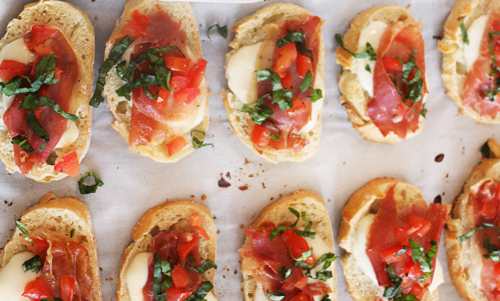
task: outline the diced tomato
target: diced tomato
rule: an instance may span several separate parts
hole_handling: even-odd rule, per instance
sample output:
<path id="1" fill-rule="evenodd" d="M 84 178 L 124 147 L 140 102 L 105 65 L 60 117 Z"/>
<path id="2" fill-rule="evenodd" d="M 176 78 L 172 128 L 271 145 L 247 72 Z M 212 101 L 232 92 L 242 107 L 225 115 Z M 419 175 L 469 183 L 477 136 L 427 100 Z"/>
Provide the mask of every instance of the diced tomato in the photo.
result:
<path id="1" fill-rule="evenodd" d="M 148 35 L 150 33 L 145 26 L 151 22 L 149 18 L 142 14 L 136 9 L 133 14 L 133 20 L 122 28 L 122 29 L 111 38 L 111 43 L 116 39 L 122 38 L 128 35 L 134 39 Z"/>
<path id="2" fill-rule="evenodd" d="M 409 277 L 414 279 L 418 279 L 420 277 L 425 274 L 422 270 L 421 271 L 420 265 L 421 264 L 413 262 L 413 264 L 409 271 L 408 276 Z"/>
<path id="3" fill-rule="evenodd" d="M 194 101 L 196 97 L 200 94 L 200 90 L 197 88 L 185 88 L 178 91 L 174 91 L 174 99 L 177 105 L 181 106 L 185 106 L 189 104 Z"/>
<path id="4" fill-rule="evenodd" d="M 178 242 L 177 247 L 177 251 L 179 256 L 181 260 L 184 260 L 188 254 L 198 243 L 200 239 L 200 237 L 198 236 L 193 236 L 191 240 L 184 241 L 182 242 Z"/>
<path id="5" fill-rule="evenodd" d="M 205 72 L 207 65 L 207 61 L 203 60 L 205 59 L 200 59 L 190 70 L 187 76 L 191 81 L 189 87 L 192 88 L 198 88 L 202 82 L 205 76 Z"/>
<path id="6" fill-rule="evenodd" d="M 16 76 L 21 76 L 25 74 L 27 67 L 27 65 L 13 60 L 3 60 L 1 64 L 0 65 L 0 79 L 5 82 L 9 81 Z"/>
<path id="7" fill-rule="evenodd" d="M 32 38 L 30 42 L 33 46 L 37 46 L 44 43 L 47 39 L 55 35 L 58 31 L 58 29 L 51 28 L 43 26 L 33 26 L 31 30 L 31 32 Z"/>
<path id="8" fill-rule="evenodd" d="M 184 288 L 186 285 L 188 280 L 187 275 L 183 268 L 181 264 L 177 264 L 173 269 L 171 272 L 173 283 L 176 288 Z"/>
<path id="9" fill-rule="evenodd" d="M 412 31 L 407 29 L 403 29 L 396 35 L 395 40 L 397 41 L 405 44 L 411 41 L 415 35 Z"/>
<path id="10" fill-rule="evenodd" d="M 56 66 L 54 70 L 54 75 L 56 79 L 60 79 L 60 74 L 64 71 L 58 68 Z"/>
<path id="11" fill-rule="evenodd" d="M 74 278 L 72 276 L 68 275 L 62 275 L 60 278 L 59 282 L 61 297 L 62 300 L 67 301 L 73 301 L 73 299 L 75 291 L 76 282 Z"/>
<path id="12" fill-rule="evenodd" d="M 255 125 L 252 132 L 251 139 L 252 143 L 258 147 L 263 147 L 268 145 L 271 138 L 270 137 L 270 131 L 264 127 L 260 125 L 255 124 Z"/>
<path id="13" fill-rule="evenodd" d="M 157 100 L 156 99 L 157 103 L 156 102 L 157 107 L 162 109 L 166 108 L 168 100 L 170 96 L 171 92 L 168 91 L 162 88 L 159 89 L 159 94 Z"/>
<path id="14" fill-rule="evenodd" d="M 184 301 L 190 297 L 192 293 L 175 287 L 171 287 L 164 292 L 167 296 L 167 301 Z"/>
<path id="15" fill-rule="evenodd" d="M 291 74 L 287 74 L 286 76 L 282 78 L 282 87 L 286 89 L 292 89 L 293 85 L 292 77 Z"/>
<path id="16" fill-rule="evenodd" d="M 295 229 L 288 229 L 283 231 L 282 237 L 285 243 L 289 249 L 291 253 L 294 258 L 300 258 L 304 252 L 311 250 L 306 240 L 295 232 Z M 314 259 L 311 254 L 305 262 L 310 265 L 313 265 Z"/>
<path id="17" fill-rule="evenodd" d="M 33 238 L 33 246 L 30 242 L 26 241 L 25 242 L 25 243 L 30 250 L 32 252 L 36 255 L 42 256 L 46 255 L 46 252 L 49 247 L 49 243 L 47 241 L 35 238 Z"/>
<path id="18" fill-rule="evenodd" d="M 490 199 L 483 202 L 482 201 L 481 210 L 481 214 L 488 219 L 493 219 L 498 215 L 499 205 L 498 201 L 494 199 Z"/>
<path id="19" fill-rule="evenodd" d="M 169 83 L 171 88 L 175 91 L 177 91 L 186 88 L 190 85 L 191 80 L 186 76 L 177 75 L 173 75 Z"/>
<path id="20" fill-rule="evenodd" d="M 404 282 L 403 283 L 403 289 L 404 293 L 408 294 L 412 294 L 416 296 L 420 300 L 424 292 L 424 288 L 416 281 L 408 281 L 412 284 L 408 287 L 406 286 Z"/>
<path id="21" fill-rule="evenodd" d="M 413 214 L 411 214 L 408 218 L 408 225 L 410 229 L 419 229 L 412 233 L 420 237 L 422 237 L 429 231 L 431 227 L 431 223 L 423 218 Z"/>
<path id="22" fill-rule="evenodd" d="M 405 254 L 400 255 L 396 254 L 403 248 L 400 246 L 392 246 L 394 247 L 389 247 L 382 250 L 382 256 L 384 259 L 386 263 L 391 264 L 402 260 L 405 258 Z"/>
<path id="23" fill-rule="evenodd" d="M 169 56 L 165 56 L 164 59 L 167 68 L 174 72 L 178 72 L 182 74 L 186 74 L 189 70 L 190 64 L 190 60 L 185 58 Z"/>
<path id="24" fill-rule="evenodd" d="M 54 170 L 58 172 L 64 173 L 72 177 L 76 177 L 79 175 L 80 169 L 78 156 L 76 152 L 77 151 L 72 151 L 64 156 L 54 167 Z"/>
<path id="25" fill-rule="evenodd" d="M 190 217 L 190 222 L 192 227 L 196 228 L 201 235 L 207 240 L 210 240 L 210 238 L 203 227 L 201 218 L 199 214 L 197 212 Z"/>
<path id="26" fill-rule="evenodd" d="M 32 301 L 40 301 L 43 299 L 49 298 L 53 298 L 52 290 L 51 288 L 46 282 L 43 278 L 39 277 L 34 280 L 28 283 L 25 288 L 24 293 L 21 295 L 31 300 Z"/>
<path id="27" fill-rule="evenodd" d="M 293 104 L 292 108 L 286 111 L 288 117 L 292 117 L 303 112 L 307 110 L 307 105 L 302 102 L 299 98 L 294 98 L 293 100 Z"/>
<path id="28" fill-rule="evenodd" d="M 302 292 L 298 294 L 293 297 L 290 301 L 309 301 L 309 298 L 307 293 L 303 292 Z"/>
<path id="29" fill-rule="evenodd" d="M 168 143 L 167 145 L 169 156 L 171 156 L 173 155 L 185 147 L 188 143 L 182 136 L 178 136 Z"/>
<path id="30" fill-rule="evenodd" d="M 394 228 L 394 234 L 396 242 L 397 242 L 402 245 L 409 245 L 409 236 L 407 232 L 407 229 L 399 227 L 395 227 L 397 228 Z"/>
<path id="31" fill-rule="evenodd" d="M 386 71 L 402 71 L 402 67 L 403 67 L 402 63 L 396 58 L 385 58 L 381 60 Z"/>
<path id="32" fill-rule="evenodd" d="M 292 64 L 297 58 L 297 51 L 295 43 L 290 43 L 278 49 L 278 55 L 275 61 L 273 66 L 272 71 L 276 72 L 281 78 L 285 77 L 289 68 Z"/>
<path id="33" fill-rule="evenodd" d="M 311 73 L 313 70 L 312 59 L 307 56 L 303 55 L 298 55 L 297 58 L 297 72 L 300 77 L 305 77 L 305 74 L 306 76 L 308 70 L 311 70 Z"/>
<path id="34" fill-rule="evenodd" d="M 493 31 L 500 31 L 500 24 L 493 24 L 492 27 Z"/>

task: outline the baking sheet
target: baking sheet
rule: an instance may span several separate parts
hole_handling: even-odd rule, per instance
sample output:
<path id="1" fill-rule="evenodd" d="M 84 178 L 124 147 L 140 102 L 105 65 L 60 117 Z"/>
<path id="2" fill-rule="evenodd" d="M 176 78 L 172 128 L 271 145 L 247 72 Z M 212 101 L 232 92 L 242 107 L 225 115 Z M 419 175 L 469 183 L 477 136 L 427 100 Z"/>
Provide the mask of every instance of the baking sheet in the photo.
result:
<path id="1" fill-rule="evenodd" d="M 214 32 L 211 41 L 206 36 L 207 27 L 215 22 L 230 27 L 238 20 L 275 1 L 271 0 L 264 3 L 236 4 L 192 3 L 199 27 L 203 53 L 208 62 L 207 77 L 212 94 L 210 98 L 210 125 L 206 140 L 216 146 L 200 149 L 176 164 L 161 164 L 128 151 L 128 145 L 120 135 L 109 126 L 113 117 L 105 104 L 94 110 L 93 134 L 90 149 L 81 166 L 81 172 L 93 171 L 100 175 L 105 184 L 96 194 L 79 195 L 76 179 L 70 178 L 47 184 L 37 183 L 18 174 L 8 175 L 2 164 L 0 171 L 0 246 L 5 245 L 14 227 L 13 217 L 35 203 L 49 191 L 59 197 L 74 196 L 86 203 L 90 210 L 97 240 L 100 263 L 103 300 L 114 300 L 122 251 L 132 242 L 131 231 L 142 214 L 152 207 L 167 200 L 188 199 L 197 201 L 208 207 L 214 216 L 217 229 L 217 269 L 215 282 L 216 296 L 221 300 L 242 300 L 239 249 L 244 239 L 243 227 L 248 226 L 266 205 L 301 188 L 318 193 L 326 201 L 336 238 L 341 219 L 341 211 L 350 196 L 369 181 L 377 177 L 394 177 L 419 187 L 428 203 L 440 194 L 444 203 L 451 204 L 474 166 L 480 161 L 480 146 L 499 131 L 500 126 L 479 125 L 472 120 L 458 114 L 458 109 L 444 93 L 440 69 L 442 57 L 433 36 L 441 33 L 443 24 L 453 4 L 453 0 L 421 0 L 417 1 L 397 0 L 313 0 L 283 0 L 302 6 L 326 20 L 323 32 L 326 49 L 326 100 L 323 112 L 323 134 L 319 150 L 315 157 L 303 163 L 289 163 L 271 164 L 256 156 L 242 144 L 230 128 L 219 92 L 226 86 L 223 66 L 231 35 L 225 40 Z M 429 89 L 428 112 L 423 133 L 403 143 L 387 145 L 366 141 L 353 129 L 339 100 L 338 79 L 341 67 L 335 63 L 334 33 L 346 33 L 350 20 L 360 11 L 373 6 L 387 4 L 411 6 L 410 10 L 416 19 L 424 21 L 423 32 L 426 45 L 426 60 Z M 125 0 L 69 0 L 87 13 L 95 28 L 96 38 L 96 49 L 94 77 L 103 60 L 104 46 L 112 31 L 116 20 L 122 13 Z M 29 0 L 0 0 L 0 31 L 4 32 L 8 21 L 16 17 Z M 438 256 L 444 268 L 445 283 L 439 287 L 440 300 L 458 300 L 459 296 L 451 282 L 448 272 L 445 250 L 441 242 Z M 338 300 L 352 300 L 347 292 L 340 263 L 337 262 Z M 218 184 L 222 174 L 231 185 L 228 189 L 219 188 Z M 442 163 L 435 162 L 435 156 L 445 154 Z M 336 245 L 336 254 L 342 253 Z"/>

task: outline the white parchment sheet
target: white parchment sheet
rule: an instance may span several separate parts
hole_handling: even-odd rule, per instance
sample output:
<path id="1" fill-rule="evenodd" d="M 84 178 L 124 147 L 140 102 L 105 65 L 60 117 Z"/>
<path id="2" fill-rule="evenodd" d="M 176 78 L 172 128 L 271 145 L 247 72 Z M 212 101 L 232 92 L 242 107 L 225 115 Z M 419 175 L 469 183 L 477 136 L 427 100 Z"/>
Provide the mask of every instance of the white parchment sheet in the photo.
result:
<path id="1" fill-rule="evenodd" d="M 284 195 L 289 195 L 296 189 L 303 188 L 317 193 L 323 197 L 328 208 L 336 242 L 342 209 L 351 195 L 369 181 L 377 177 L 393 177 L 420 187 L 427 202 L 432 202 L 437 195 L 441 195 L 444 203 L 451 204 L 474 166 L 480 162 L 480 147 L 489 137 L 498 137 L 499 126 L 480 125 L 458 114 L 458 109 L 445 94 L 441 76 L 441 57 L 434 36 L 439 34 L 455 0 L 284 0 L 304 7 L 327 21 L 323 31 L 326 49 L 326 100 L 323 112 L 323 130 L 320 148 L 316 156 L 303 163 L 289 163 L 271 164 L 256 156 L 242 144 L 230 128 L 220 95 L 221 90 L 226 87 L 224 72 L 225 57 L 232 32 L 226 41 L 213 30 L 211 42 L 205 34 L 209 25 L 218 22 L 231 28 L 236 21 L 275 1 L 271 0 L 263 3 L 247 4 L 193 3 L 193 7 L 199 28 L 204 57 L 209 63 L 206 72 L 210 90 L 210 124 L 206 141 L 216 146 L 200 149 L 176 164 L 162 164 L 129 152 L 126 141 L 110 127 L 112 116 L 105 103 L 94 110 L 93 134 L 90 149 L 81 166 L 81 172 L 94 171 L 101 176 L 105 184 L 96 194 L 79 195 L 76 178 L 69 178 L 48 184 L 37 183 L 18 174 L 8 175 L 1 163 L 0 170 L 0 246 L 4 245 L 11 236 L 14 226 L 14 214 L 19 214 L 50 191 L 59 197 L 74 196 L 86 203 L 91 212 L 99 254 L 103 295 L 105 301 L 115 300 L 116 286 L 122 251 L 131 243 L 131 231 L 142 214 L 152 207 L 167 200 L 186 199 L 196 200 L 209 208 L 216 219 L 217 234 L 217 269 L 215 282 L 216 294 L 219 300 L 242 300 L 239 249 L 244 239 L 243 227 L 249 225 L 266 205 Z M 372 6 L 389 4 L 408 6 L 415 19 L 423 21 L 423 32 L 426 45 L 426 63 L 430 95 L 427 106 L 428 112 L 423 133 L 409 140 L 395 145 L 384 145 L 364 140 L 352 127 L 339 100 L 338 79 L 341 67 L 336 64 L 334 33 L 346 34 L 349 21 L 359 12 Z M 87 13 L 95 28 L 96 46 L 94 77 L 103 60 L 104 46 L 111 33 L 117 18 L 122 14 L 125 0 L 70 0 Z M 4 33 L 7 23 L 18 15 L 29 0 L 0 0 L 0 32 Z M 445 283 L 439 287 L 440 300 L 460 300 L 459 296 L 450 280 L 444 246 L 440 244 L 439 257 L 444 269 Z M 352 300 L 347 292 L 340 263 L 337 261 L 338 300 Z M 221 174 L 233 185 L 226 189 L 217 187 Z M 435 156 L 445 154 L 442 163 L 435 162 Z M 250 188 L 243 191 L 238 188 L 246 184 Z M 341 252 L 336 245 L 336 254 Z"/>

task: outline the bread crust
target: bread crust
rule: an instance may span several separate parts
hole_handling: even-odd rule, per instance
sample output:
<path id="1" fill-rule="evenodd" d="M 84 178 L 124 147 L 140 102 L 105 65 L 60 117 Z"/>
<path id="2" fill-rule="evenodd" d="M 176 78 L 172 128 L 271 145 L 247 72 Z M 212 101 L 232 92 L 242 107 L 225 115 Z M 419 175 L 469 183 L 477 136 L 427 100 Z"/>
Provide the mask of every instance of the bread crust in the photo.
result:
<path id="1" fill-rule="evenodd" d="M 339 245 L 347 252 L 341 258 L 341 262 L 348 290 L 352 298 L 357 301 L 368 300 L 372 300 L 376 297 L 382 298 L 384 289 L 374 284 L 372 280 L 361 270 L 352 254 L 354 246 L 354 236 L 361 219 L 368 214 L 376 214 L 389 189 L 394 186 L 394 196 L 397 208 L 402 208 L 414 205 L 428 205 L 422 197 L 421 192 L 418 188 L 402 181 L 388 178 L 378 178 L 368 183 L 368 184 L 354 193 L 342 211 L 342 219 L 338 237 Z M 427 292 L 421 301 L 438 301 L 438 288 L 431 293 Z"/>
<path id="2" fill-rule="evenodd" d="M 313 227 L 316 227 L 315 231 L 320 238 L 324 240 L 329 247 L 334 250 L 333 234 L 330 220 L 326 206 L 322 198 L 317 194 L 302 189 L 294 191 L 291 196 L 285 197 L 278 201 L 267 206 L 261 213 L 251 226 L 258 229 L 262 223 L 269 222 L 273 222 L 277 225 L 290 224 L 295 222 L 296 217 L 288 211 L 288 207 L 292 207 L 298 211 L 307 211 L 307 218 L 314 222 Z M 248 265 L 244 257 L 242 255 L 241 269 L 243 280 L 243 286 L 245 301 L 253 301 L 253 297 L 255 296 L 256 282 L 252 274 L 247 272 L 246 268 Z M 333 279 L 334 287 L 332 287 L 331 300 L 337 301 L 336 266 L 335 261 L 332 265 L 333 269 Z M 298 224 L 298 227 L 306 226 L 306 223 L 301 219 Z"/>
<path id="3" fill-rule="evenodd" d="M 377 127 L 366 114 L 366 107 L 372 98 L 368 94 L 362 87 L 359 82 L 357 74 L 352 69 L 354 66 L 355 58 L 339 46 L 336 51 L 337 59 L 337 63 L 341 64 L 343 68 L 342 74 L 339 79 L 339 86 L 341 93 L 340 99 L 347 112 L 349 119 L 356 130 L 367 140 L 377 142 L 390 144 L 405 141 L 392 132 L 384 137 Z M 358 41 L 362 30 L 374 21 L 378 21 L 390 24 L 400 21 L 416 22 L 408 10 L 399 6 L 379 6 L 373 7 L 359 13 L 355 18 L 350 21 L 350 28 L 343 39 L 344 46 L 352 52 L 357 52 L 358 46 Z M 423 129 L 423 119 L 420 115 L 418 129 L 414 132 L 408 131 L 406 140 L 418 135 Z M 363 104 L 364 110 L 359 112 L 354 104 L 355 103 Z M 424 104 L 426 100 L 424 96 Z"/>
<path id="4" fill-rule="evenodd" d="M 237 98 L 235 94 L 228 88 L 221 93 L 231 127 L 239 139 L 257 155 L 261 156 L 272 163 L 277 163 L 286 161 L 295 162 L 302 162 L 315 155 L 318 149 L 321 135 L 322 113 L 322 107 L 318 113 L 319 117 L 313 129 L 308 133 L 301 135 L 308 139 L 310 143 L 302 149 L 294 152 L 279 151 L 271 149 L 264 149 L 261 155 L 252 142 L 247 130 L 249 121 L 248 114 L 240 111 L 244 103 Z M 283 20 L 298 19 L 302 19 L 312 14 L 301 7 L 291 4 L 277 3 L 266 6 L 252 15 L 241 19 L 238 23 L 233 26 L 232 30 L 235 34 L 235 38 L 228 44 L 232 48 L 226 57 L 226 66 L 233 54 L 237 52 L 241 47 L 252 45 L 261 42 L 265 39 L 269 24 L 278 23 Z M 316 73 L 324 77 L 325 59 L 323 38 L 321 34 L 320 38 L 318 63 Z"/>
<path id="5" fill-rule="evenodd" d="M 198 29 L 194 13 L 189 3 L 185 2 L 169 2 L 158 0 L 128 0 L 125 5 L 124 12 L 118 21 L 112 33 L 111 37 L 118 32 L 133 19 L 133 11 L 137 10 L 146 16 L 150 16 L 156 13 L 156 8 L 159 7 L 165 12 L 169 14 L 173 20 L 177 22 L 182 20 L 181 28 L 186 33 L 187 43 L 192 52 L 195 56 L 202 57 L 201 47 L 199 39 Z M 116 73 L 116 69 L 113 67 L 106 77 L 106 84 L 104 88 L 104 94 L 107 99 L 108 105 L 113 115 L 114 121 L 110 125 L 123 136 L 128 143 L 129 139 L 132 105 L 132 101 L 127 101 L 125 97 L 121 97 L 117 95 L 116 91 L 123 83 Z M 190 132 L 183 135 L 189 145 L 171 156 L 167 156 L 166 146 L 163 140 L 160 144 L 151 144 L 147 146 L 139 146 L 134 149 L 130 148 L 130 152 L 138 152 L 143 156 L 149 157 L 155 161 L 163 163 L 172 163 L 177 161 L 188 155 L 194 150 Z M 209 118 L 208 90 L 205 79 L 200 88 L 202 101 L 205 105 L 205 109 L 202 121 L 192 129 L 206 133 L 208 128 Z M 105 54 L 105 60 L 118 41 L 111 43 L 111 39 L 106 43 Z"/>
<path id="6" fill-rule="evenodd" d="M 123 253 L 118 281 L 116 297 L 118 301 L 131 301 L 125 279 L 127 269 L 133 259 L 138 253 L 145 252 L 150 252 L 153 237 L 150 233 L 157 228 L 160 231 L 167 231 L 173 228 L 182 231 L 192 231 L 191 227 L 185 224 L 193 214 L 198 213 L 201 219 L 203 227 L 210 238 L 209 242 L 202 237 L 199 243 L 201 260 L 210 259 L 215 262 L 216 256 L 216 232 L 214 220 L 209 209 L 202 205 L 193 201 L 180 200 L 169 202 L 156 206 L 145 213 L 137 223 L 132 232 L 133 242 L 126 249 Z M 204 281 L 209 281 L 214 283 L 214 270 L 209 270 L 202 275 Z"/>
<path id="7" fill-rule="evenodd" d="M 476 111 L 470 107 L 463 105 L 463 86 L 468 73 L 465 66 L 458 61 L 461 56 L 465 45 L 462 39 L 460 25 L 463 20 L 467 30 L 476 19 L 494 9 L 500 9 L 500 4 L 494 0 L 459 0 L 454 4 L 450 13 L 444 26 L 444 38 L 438 44 L 438 48 L 443 54 L 443 66 L 442 79 L 447 90 L 445 94 L 452 98 L 454 102 L 459 108 L 460 114 L 472 118 L 477 122 L 483 124 L 493 124 L 500 123 L 500 113 L 493 119 L 488 115 L 482 116 Z"/>
<path id="8" fill-rule="evenodd" d="M 92 112 L 89 104 L 92 92 L 93 71 L 95 42 L 93 26 L 87 15 L 77 7 L 66 2 L 57 0 L 42 0 L 27 5 L 18 17 L 9 22 L 6 33 L 0 41 L 0 51 L 8 44 L 21 37 L 33 24 L 44 24 L 56 27 L 63 33 L 75 52 L 79 63 L 80 70 L 78 79 L 79 91 L 77 98 L 81 100 L 81 105 L 76 114 L 79 118 L 76 124 L 80 134 L 74 143 L 66 147 L 53 150 L 56 155 L 55 163 L 65 155 L 75 150 L 81 163 L 89 147 L 92 129 Z M 3 120 L 0 125 L 0 159 L 5 163 L 8 174 L 21 171 L 14 161 L 14 149 L 11 143 L 12 138 L 8 132 Z M 67 174 L 56 172 L 53 164 L 43 163 L 35 167 L 25 176 L 39 182 L 50 182 L 65 178 Z M 0 120 L 2 120 L 5 112 L 4 108 L 0 105 Z M 3 101 L 3 95 L 0 95 L 0 101 Z"/>
<path id="9" fill-rule="evenodd" d="M 486 179 L 491 179 L 498 183 L 500 182 L 500 159 L 483 159 L 480 165 L 474 168 L 470 176 L 467 180 L 460 195 L 455 199 L 451 213 L 447 221 L 445 232 L 445 245 L 447 249 L 448 262 L 451 280 L 463 299 L 470 301 L 486 301 L 488 300 L 479 287 L 475 285 L 467 271 L 468 267 L 467 262 L 470 262 L 471 258 L 470 253 L 475 252 L 469 240 L 459 244 L 456 238 L 472 230 L 475 225 L 471 225 L 468 218 L 467 209 L 468 198 L 471 192 Z"/>
<path id="10" fill-rule="evenodd" d="M 29 208 L 22 213 L 20 220 L 30 232 L 37 229 L 46 228 L 53 230 L 59 233 L 66 233 L 68 236 L 72 229 L 75 229 L 75 233 L 72 239 L 78 243 L 83 245 L 89 253 L 90 257 L 90 263 L 93 275 L 92 301 L 102 301 L 98 256 L 95 237 L 92 225 L 89 211 L 85 204 L 72 197 L 59 199 L 55 198 L 54 194 L 50 193 L 40 199 L 39 203 Z M 14 255 L 28 251 L 24 241 L 24 234 L 16 227 L 13 236 L 7 243 L 4 249 L 0 251 L 0 270 L 5 267 Z"/>

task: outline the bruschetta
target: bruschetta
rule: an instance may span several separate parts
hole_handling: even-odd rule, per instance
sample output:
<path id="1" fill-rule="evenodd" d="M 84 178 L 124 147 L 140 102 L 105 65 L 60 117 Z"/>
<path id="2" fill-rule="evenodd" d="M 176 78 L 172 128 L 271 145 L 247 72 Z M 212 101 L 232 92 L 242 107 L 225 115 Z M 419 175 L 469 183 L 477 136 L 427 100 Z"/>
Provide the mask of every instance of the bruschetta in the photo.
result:
<path id="1" fill-rule="evenodd" d="M 40 0 L 39 2 L 28 4 L 18 17 L 9 22 L 5 35 L 0 41 L 0 158 L 4 163 L 9 173 L 19 172 L 28 177 L 40 182 L 48 182 L 61 179 L 69 175 L 75 177 L 79 175 L 79 164 L 87 152 L 90 142 L 92 120 L 91 109 L 89 105 L 92 86 L 94 54 L 94 32 L 92 24 L 84 12 L 67 2 L 55 0 Z"/>
<path id="2" fill-rule="evenodd" d="M 228 81 L 228 89 L 222 92 L 223 101 L 233 130 L 243 143 L 251 148 L 253 152 L 274 163 L 285 161 L 301 162 L 311 157 L 317 152 L 321 134 L 321 114 L 325 91 L 324 82 L 324 48 L 321 30 L 324 22 L 319 17 L 311 15 L 307 10 L 292 4 L 272 4 L 239 21 L 232 29 L 235 34 L 234 40 L 229 44 L 232 49 L 226 56 L 226 77 Z"/>
<path id="3" fill-rule="evenodd" d="M 445 243 L 448 253 L 448 262 L 451 279 L 463 299 L 470 301 L 494 301 L 500 298 L 499 282 L 500 276 L 499 228 L 500 184 L 500 145 L 491 138 L 482 149 L 485 156 L 480 165 L 474 168 L 461 193 L 454 201 L 452 212 L 447 221 L 446 238 Z"/>
<path id="4" fill-rule="evenodd" d="M 0 252 L 0 300 L 20 301 L 63 300 L 102 301 L 100 281 L 100 273 L 95 239 L 89 212 L 86 206 L 74 198 L 57 199 L 50 193 L 41 199 L 39 203 L 26 210 L 19 219 L 15 217 L 16 228 L 11 238 Z"/>
<path id="5" fill-rule="evenodd" d="M 321 197 L 316 194 L 303 190 L 297 190 L 290 196 L 282 199 L 266 207 L 252 225 L 245 229 L 246 240 L 239 252 L 242 258 L 241 265 L 241 270 L 243 277 L 243 290 L 246 301 L 277 300 L 328 300 L 337 301 L 336 273 L 334 247 L 330 219 L 324 202 Z"/>
<path id="6" fill-rule="evenodd" d="M 350 22 L 351 27 L 343 39 L 338 33 L 335 38 L 340 47 L 336 50 L 337 62 L 342 65 L 343 69 L 339 82 L 342 103 L 354 128 L 367 140 L 384 143 L 397 143 L 410 138 L 421 132 L 426 111 L 425 106 L 427 91 L 424 52 L 424 41 L 422 37 L 422 22 L 416 22 L 408 10 L 398 6 L 382 6 L 371 8 L 361 12 Z"/>
<path id="7" fill-rule="evenodd" d="M 439 43 L 439 49 L 444 53 L 442 78 L 447 89 L 447 95 L 451 97 L 460 110 L 461 114 L 472 118 L 479 123 L 488 124 L 500 123 L 500 2 L 493 0 L 458 0 L 454 5 L 444 27 L 444 37 Z"/>
<path id="8" fill-rule="evenodd" d="M 104 101 L 104 92 L 115 121 L 110 125 L 127 140 L 130 152 L 137 152 L 158 162 L 175 162 L 189 154 L 195 149 L 206 145 L 203 143 L 208 124 L 208 91 L 205 73 L 207 63 L 202 56 L 196 20 L 190 4 L 183 2 L 168 2 L 157 0 L 127 0 L 123 13 L 106 45 L 105 61 L 99 70 L 99 77 L 91 104 L 97 106 Z"/>
<path id="9" fill-rule="evenodd" d="M 338 238 L 339 244 L 346 252 L 341 258 L 341 262 L 348 289 L 353 299 L 357 301 L 374 300 L 418 300 L 423 301 L 438 300 L 438 287 L 443 281 L 443 270 L 437 258 L 439 244 L 448 213 L 451 209 L 450 205 L 432 204 L 428 205 L 422 197 L 419 189 L 401 181 L 390 179 L 375 179 L 359 190 L 351 197 L 342 213 L 342 220 Z"/>
<path id="10" fill-rule="evenodd" d="M 153 208 L 143 215 L 135 227 L 132 234 L 133 242 L 123 253 L 116 297 L 118 301 L 127 301 L 182 300 L 193 301 L 197 300 L 216 301 L 213 291 L 214 276 L 216 250 L 216 234 L 214 221 L 209 209 L 193 201 L 175 201 L 163 204 Z"/>

